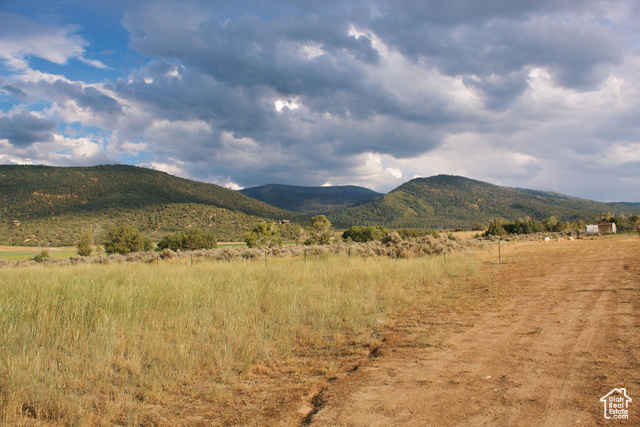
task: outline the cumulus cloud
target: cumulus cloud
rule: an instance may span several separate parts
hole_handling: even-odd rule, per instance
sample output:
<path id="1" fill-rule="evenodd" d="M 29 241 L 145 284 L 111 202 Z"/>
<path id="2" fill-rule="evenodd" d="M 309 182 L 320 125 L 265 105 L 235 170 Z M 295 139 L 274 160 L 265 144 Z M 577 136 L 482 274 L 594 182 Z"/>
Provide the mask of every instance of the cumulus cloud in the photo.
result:
<path id="1" fill-rule="evenodd" d="M 12 146 L 21 147 L 29 146 L 36 142 L 46 142 L 52 140 L 54 131 L 57 127 L 57 122 L 53 120 L 43 119 L 27 111 L 23 111 L 6 117 L 0 117 L 0 139 L 6 139 Z"/>
<path id="2" fill-rule="evenodd" d="M 636 76 L 640 60 L 640 9 L 631 0 L 602 0 L 517 2 L 496 0 L 416 1 L 377 0 L 312 2 L 293 0 L 239 1 L 216 4 L 197 0 L 182 2 L 165 0 L 122 4 L 122 25 L 129 34 L 129 47 L 143 62 L 116 78 L 95 83 L 30 68 L 29 59 L 36 56 L 64 66 L 71 58 L 90 63 L 85 54 L 87 41 L 79 36 L 79 25 L 54 24 L 17 15 L 9 16 L 14 22 L 0 30 L 0 57 L 11 71 L 0 81 L 0 93 L 16 102 L 39 105 L 38 113 L 3 114 L 0 124 L 0 137 L 23 150 L 36 143 L 66 162 L 141 157 L 137 163 L 185 176 L 240 187 L 276 182 L 304 184 L 360 184 L 386 192 L 412 176 L 453 173 L 504 184 L 589 195 L 588 173 L 605 183 L 624 176 L 626 185 L 640 191 L 640 179 L 631 172 L 638 161 L 640 79 Z M 56 123 L 74 123 L 87 129 L 82 136 L 59 135 Z M 64 148 L 59 136 L 76 148 Z M 598 189 L 592 197 L 604 197 Z"/>
<path id="3" fill-rule="evenodd" d="M 72 26 L 65 27 L 38 22 L 20 15 L 0 11 L 0 59 L 6 62 L 11 67 L 19 70 L 28 69 L 28 60 L 32 55 L 61 65 L 66 64 L 69 59 L 78 59 L 99 68 L 107 68 L 99 61 L 84 58 L 84 48 L 88 43 L 75 33 L 78 27 Z"/>

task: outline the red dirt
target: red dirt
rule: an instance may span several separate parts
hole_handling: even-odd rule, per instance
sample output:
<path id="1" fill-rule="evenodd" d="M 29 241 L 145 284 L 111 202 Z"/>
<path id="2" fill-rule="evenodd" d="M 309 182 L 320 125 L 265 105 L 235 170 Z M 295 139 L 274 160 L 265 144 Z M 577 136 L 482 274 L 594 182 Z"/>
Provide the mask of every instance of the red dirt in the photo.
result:
<path id="1" fill-rule="evenodd" d="M 440 334 L 432 341 L 440 344 L 427 348 L 416 348 L 406 339 L 411 330 L 392 330 L 380 350 L 380 357 L 335 381 L 309 404 L 320 410 L 305 420 L 314 426 L 397 426 L 452 425 L 469 426 L 500 425 L 540 426 L 577 425 L 583 426 L 613 424 L 640 425 L 640 238 L 617 238 L 572 241 L 520 243 L 502 246 L 502 265 L 497 264 L 497 251 L 484 252 L 485 284 L 477 283 L 477 290 L 484 298 L 470 307 L 474 311 L 452 314 L 446 323 L 431 328 L 431 332 Z M 603 404 L 599 399 L 613 389 L 624 386 L 633 401 L 629 405 L 629 421 L 605 420 Z M 429 328 L 429 314 L 424 314 L 421 325 Z"/>

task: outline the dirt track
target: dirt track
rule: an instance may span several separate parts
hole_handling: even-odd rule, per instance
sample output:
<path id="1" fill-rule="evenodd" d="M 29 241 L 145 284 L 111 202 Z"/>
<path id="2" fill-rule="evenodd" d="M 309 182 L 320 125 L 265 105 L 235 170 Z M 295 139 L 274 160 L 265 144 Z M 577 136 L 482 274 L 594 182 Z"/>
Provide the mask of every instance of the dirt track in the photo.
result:
<path id="1" fill-rule="evenodd" d="M 381 347 L 381 358 L 336 381 L 315 400 L 320 410 L 310 418 L 312 426 L 328 426 L 521 425 L 640 425 L 640 241 L 638 237 L 554 242 L 539 242 L 502 245 L 502 265 L 497 264 L 497 249 L 484 254 L 484 262 L 487 299 L 473 306 L 473 312 L 457 314 L 436 330 L 444 339 L 428 348 L 403 345 L 401 339 L 392 337 Z M 625 421 L 605 420 L 600 398 L 614 388 L 625 387 L 633 401 L 629 405 L 630 420 Z"/>

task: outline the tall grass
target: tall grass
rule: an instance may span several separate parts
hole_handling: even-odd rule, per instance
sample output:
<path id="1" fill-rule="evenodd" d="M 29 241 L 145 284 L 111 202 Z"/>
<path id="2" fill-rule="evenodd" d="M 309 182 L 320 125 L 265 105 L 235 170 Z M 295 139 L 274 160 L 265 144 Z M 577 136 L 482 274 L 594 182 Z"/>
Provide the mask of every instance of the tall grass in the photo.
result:
<path id="1" fill-rule="evenodd" d="M 321 260 L 283 259 L 268 262 L 244 261 L 197 263 L 192 266 L 182 263 L 87 265 L 71 267 L 0 269 L 0 421 L 15 425 L 27 419 L 48 420 L 66 425 L 139 424 L 148 405 L 167 403 L 186 393 L 194 400 L 217 400 L 221 384 L 229 384 L 254 366 L 275 359 L 282 360 L 303 350 L 313 359 L 344 351 L 348 344 L 365 344 L 376 340 L 381 328 L 393 321 L 394 315 L 420 304 L 442 303 L 444 285 L 453 296 L 461 290 L 456 278 L 474 274 L 478 263 L 470 254 L 449 255 L 445 266 L 440 258 L 394 259 L 382 258 L 350 259 L 345 256 L 329 256 Z"/>

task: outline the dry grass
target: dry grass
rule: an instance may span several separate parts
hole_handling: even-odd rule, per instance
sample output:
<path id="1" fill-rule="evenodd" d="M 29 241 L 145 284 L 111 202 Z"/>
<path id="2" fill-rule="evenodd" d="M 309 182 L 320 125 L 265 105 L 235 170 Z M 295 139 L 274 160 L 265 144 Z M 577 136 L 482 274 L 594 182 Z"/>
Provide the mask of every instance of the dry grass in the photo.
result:
<path id="1" fill-rule="evenodd" d="M 216 400 L 227 387 L 257 364 L 284 358 L 302 348 L 312 359 L 338 355 L 350 346 L 375 343 L 380 329 L 391 323 L 396 314 L 410 310 L 433 294 L 428 304 L 451 304 L 461 289 L 457 279 L 474 274 L 479 264 L 470 254 L 450 254 L 445 266 L 441 257 L 397 259 L 381 258 L 348 258 L 342 254 L 306 261 L 302 258 L 270 260 L 268 264 L 258 261 L 241 261 L 197 263 L 192 266 L 183 263 L 86 265 L 46 268 L 0 269 L 0 421 L 12 425 L 24 423 L 74 425 L 143 425 L 150 406 L 172 402 L 185 394 L 202 404 Z"/>

